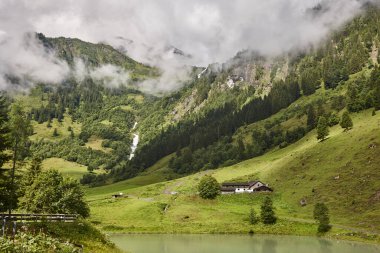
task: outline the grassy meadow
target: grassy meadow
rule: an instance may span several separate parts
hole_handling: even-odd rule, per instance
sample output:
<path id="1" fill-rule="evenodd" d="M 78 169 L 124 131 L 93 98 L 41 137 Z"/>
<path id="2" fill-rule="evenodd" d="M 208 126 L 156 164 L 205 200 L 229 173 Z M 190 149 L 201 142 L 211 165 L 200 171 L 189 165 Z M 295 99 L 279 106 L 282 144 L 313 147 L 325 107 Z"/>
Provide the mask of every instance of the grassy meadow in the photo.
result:
<path id="1" fill-rule="evenodd" d="M 52 169 L 58 170 L 65 177 L 71 177 L 78 180 L 85 174 L 87 173 L 87 166 L 81 165 L 77 163 L 73 162 L 70 162 L 60 158 L 46 158 L 42 163 L 42 168 L 43 170 Z"/>
<path id="2" fill-rule="evenodd" d="M 313 131 L 297 142 L 283 149 L 277 149 L 263 155 L 232 166 L 210 171 L 204 171 L 185 177 L 163 182 L 154 183 L 169 160 L 169 156 L 160 161 L 162 168 L 148 172 L 144 175 L 112 185 L 88 189 L 87 196 L 91 209 L 91 221 L 103 230 L 116 232 L 163 233 L 245 233 L 252 229 L 254 232 L 261 233 L 309 235 L 316 234 L 316 226 L 311 218 L 314 204 L 321 201 L 325 202 L 330 209 L 331 221 L 335 225 L 330 235 L 344 237 L 348 231 L 367 234 L 380 233 L 380 203 L 379 199 L 380 185 L 379 171 L 380 157 L 380 114 L 371 117 L 371 109 L 363 112 L 351 115 L 355 126 L 345 133 L 340 126 L 331 127 L 329 138 L 322 142 L 317 141 L 315 132 Z M 258 179 L 270 184 L 274 189 L 272 196 L 279 220 L 275 226 L 249 225 L 248 218 L 249 212 L 252 206 L 258 214 L 263 194 L 219 196 L 216 200 L 203 200 L 198 197 L 196 187 L 199 180 L 204 174 L 211 174 L 220 182 L 235 180 L 244 181 Z M 111 199 L 111 193 L 123 192 L 127 197 L 118 199 Z M 302 208 L 299 203 L 300 199 L 306 199 L 308 204 Z"/>

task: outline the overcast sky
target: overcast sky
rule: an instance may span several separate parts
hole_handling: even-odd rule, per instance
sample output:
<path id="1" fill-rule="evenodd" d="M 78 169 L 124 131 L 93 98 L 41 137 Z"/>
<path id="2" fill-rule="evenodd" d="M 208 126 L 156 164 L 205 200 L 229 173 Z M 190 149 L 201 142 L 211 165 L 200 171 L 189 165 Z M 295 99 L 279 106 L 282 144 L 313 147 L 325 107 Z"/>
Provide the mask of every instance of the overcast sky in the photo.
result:
<path id="1" fill-rule="evenodd" d="M 68 71 L 64 63 L 54 60 L 48 55 L 41 55 L 39 46 L 25 46 L 24 32 L 41 32 L 48 36 L 76 37 L 91 42 L 106 42 L 116 47 L 122 47 L 127 50 L 127 54 L 140 61 L 168 68 L 181 64 L 190 64 L 204 66 L 213 62 L 224 62 L 238 51 L 247 48 L 257 50 L 265 54 L 278 54 L 290 49 L 304 47 L 322 40 L 331 29 L 337 27 L 358 14 L 364 1 L 360 0 L 164 0 L 62 0 L 58 1 L 46 0 L 0 0 L 0 73 L 19 70 L 38 78 L 50 80 L 62 76 Z M 166 50 L 172 45 L 191 55 L 193 58 L 173 59 L 173 54 L 168 54 Z M 323 9 L 315 16 L 309 10 L 321 2 Z M 39 72 L 48 70 L 50 65 L 52 69 L 47 79 Z M 16 59 L 9 60 L 16 54 Z M 35 59 L 38 65 L 32 63 Z"/>

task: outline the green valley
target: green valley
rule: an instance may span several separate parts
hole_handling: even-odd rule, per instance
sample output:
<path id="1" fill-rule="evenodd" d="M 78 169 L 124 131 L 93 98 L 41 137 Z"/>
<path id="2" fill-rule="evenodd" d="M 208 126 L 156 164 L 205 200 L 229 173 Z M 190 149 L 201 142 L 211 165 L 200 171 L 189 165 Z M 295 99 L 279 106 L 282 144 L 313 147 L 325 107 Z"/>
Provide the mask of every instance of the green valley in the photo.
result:
<path id="1" fill-rule="evenodd" d="M 257 4 L 275 15 L 266 23 L 260 13 L 248 3 L 206 5 L 190 3 L 185 15 L 178 11 L 172 18 L 178 22 L 159 26 L 163 18 L 145 23 L 163 5 L 151 6 L 143 11 L 129 12 L 138 7 L 129 3 L 104 6 L 96 0 L 90 9 L 70 4 L 63 6 L 62 13 L 68 8 L 79 15 L 63 23 L 74 24 L 75 29 L 62 28 L 62 33 L 53 32 L 45 25 L 61 26 L 61 19 L 68 19 L 64 14 L 45 20 L 44 16 L 27 19 L 32 25 L 14 32 L 0 30 L 0 212 L 1 252 L 85 252 L 121 252 L 117 247 L 123 244 L 123 237 L 132 234 L 140 241 L 147 234 L 160 234 L 149 238 L 159 246 L 149 245 L 151 252 L 171 246 L 183 245 L 183 234 L 198 235 L 187 240 L 202 240 L 204 234 L 210 234 L 207 240 L 216 241 L 211 235 L 234 234 L 236 243 L 262 234 L 262 253 L 274 252 L 283 235 L 308 236 L 323 249 L 331 247 L 325 240 L 358 241 L 376 245 L 380 243 L 380 7 L 376 1 L 319 1 L 313 4 L 296 0 L 292 3 Z M 96 10 L 113 14 L 106 19 L 98 18 Z M 233 20 L 227 17 L 223 7 L 236 14 Z M 34 16 L 34 8 L 22 4 L 28 14 Z M 355 244 L 343 244 L 342 249 L 353 249 Z M 89 14 L 81 16 L 86 9 L 94 10 L 94 16 Z M 124 14 L 118 19 L 114 14 L 121 10 Z M 266 239 L 270 235 L 275 235 L 275 240 Z M 13 20 L 8 27 L 19 24 Z M 42 31 L 28 31 L 33 27 Z M 214 35 L 203 34 L 203 29 Z"/>
<path id="2" fill-rule="evenodd" d="M 379 142 L 379 115 L 371 117 L 371 111 L 365 111 L 354 116 L 353 120 L 356 127 L 347 133 L 337 126 L 331 129 L 329 139 L 322 143 L 317 142 L 314 131 L 296 143 L 282 149 L 274 150 L 262 156 L 232 166 L 211 171 L 204 171 L 185 178 L 137 187 L 131 183 L 118 187 L 111 185 L 87 190 L 88 200 L 93 211 L 92 220 L 105 230 L 117 232 L 141 233 L 148 232 L 185 233 L 246 233 L 251 229 L 260 233 L 271 233 L 309 235 L 315 234 L 315 229 L 309 223 L 312 218 L 312 209 L 314 202 L 323 201 L 331 207 L 332 222 L 337 225 L 331 235 L 338 233 L 344 234 L 351 229 L 371 234 L 379 233 L 379 218 L 376 214 L 380 204 L 376 199 L 379 187 L 378 162 L 378 150 L 370 146 Z M 196 185 L 203 174 L 211 174 L 220 182 L 235 180 L 246 181 L 253 179 L 259 179 L 269 183 L 275 190 L 273 198 L 281 222 L 274 227 L 250 226 L 248 222 L 249 209 L 253 205 L 258 211 L 262 198 L 262 194 L 221 196 L 213 201 L 202 200 L 196 194 Z M 111 194 L 119 190 L 128 196 L 124 199 L 110 199 Z M 299 201 L 304 198 L 309 202 L 305 208 L 301 206 Z M 366 187 L 359 186 L 367 181 Z M 172 195 L 171 191 L 179 194 Z M 109 212 L 113 217 L 109 218 Z"/>

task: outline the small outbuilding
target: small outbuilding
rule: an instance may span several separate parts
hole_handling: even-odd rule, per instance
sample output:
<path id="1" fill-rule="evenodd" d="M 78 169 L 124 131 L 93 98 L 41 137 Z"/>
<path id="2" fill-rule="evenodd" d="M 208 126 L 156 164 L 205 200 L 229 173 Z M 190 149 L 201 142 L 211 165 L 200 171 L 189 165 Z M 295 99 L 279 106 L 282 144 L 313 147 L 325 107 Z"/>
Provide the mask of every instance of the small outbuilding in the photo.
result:
<path id="1" fill-rule="evenodd" d="M 121 191 L 120 193 L 114 194 L 113 193 L 112 198 L 123 198 L 124 196 L 124 195 Z"/>

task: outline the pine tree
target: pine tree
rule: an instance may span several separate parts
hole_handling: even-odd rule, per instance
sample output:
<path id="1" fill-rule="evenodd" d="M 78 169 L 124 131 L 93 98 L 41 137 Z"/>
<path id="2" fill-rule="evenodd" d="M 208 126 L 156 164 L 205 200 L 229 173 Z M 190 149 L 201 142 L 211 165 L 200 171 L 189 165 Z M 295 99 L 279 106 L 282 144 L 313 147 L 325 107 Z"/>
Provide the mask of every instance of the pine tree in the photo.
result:
<path id="1" fill-rule="evenodd" d="M 311 106 L 313 105 L 309 106 L 307 113 L 307 126 L 309 130 L 314 129 L 316 125 L 316 114 L 313 106 Z"/>
<path id="2" fill-rule="evenodd" d="M 315 220 L 319 222 L 318 231 L 319 232 L 321 233 L 328 232 L 331 228 L 329 216 L 329 211 L 327 207 L 324 203 L 317 203 L 314 207 L 314 209 L 313 216 Z"/>
<path id="3" fill-rule="evenodd" d="M 327 137 L 329 133 L 329 129 L 327 121 L 325 117 L 321 116 L 322 117 L 319 117 L 317 128 L 317 139 L 322 141 Z"/>
<path id="4" fill-rule="evenodd" d="M 239 160 L 243 160 L 245 157 L 245 146 L 241 138 L 240 140 L 239 138 L 238 143 L 238 158 Z"/>
<path id="5" fill-rule="evenodd" d="M 345 130 L 343 131 L 347 131 L 353 127 L 353 123 L 351 118 L 348 112 L 347 111 L 343 113 L 340 123 L 340 126 Z"/>
<path id="6" fill-rule="evenodd" d="M 9 155 L 4 152 L 11 147 L 11 144 L 9 136 L 10 129 L 8 126 L 9 117 L 8 119 L 8 104 L 6 98 L 0 92 L 0 169 L 4 163 L 10 159 Z M 0 170 L 0 212 L 3 212 L 9 209 L 10 201 L 12 201 L 11 194 L 11 189 L 12 189 L 10 181 L 7 175 L 5 175 L 4 170 Z"/>
<path id="7" fill-rule="evenodd" d="M 375 108 L 375 110 L 379 110 L 380 108 L 380 67 L 378 66 L 376 66 L 374 70 L 373 70 L 369 79 L 368 82 L 369 87 L 373 90 L 373 105 Z M 379 59 L 380 61 L 380 57 L 379 55 Z"/>
<path id="8" fill-rule="evenodd" d="M 59 136 L 57 128 L 54 128 L 53 135 L 53 137 L 55 137 Z"/>
<path id="9" fill-rule="evenodd" d="M 332 112 L 329 118 L 329 122 L 328 123 L 329 127 L 331 127 L 335 125 L 339 124 L 340 120 L 338 115 L 334 112 Z"/>
<path id="10" fill-rule="evenodd" d="M 267 196 L 264 200 L 261 206 L 261 221 L 265 224 L 275 224 L 277 220 L 277 218 L 273 209 L 273 203 L 270 197 Z"/>
<path id="11" fill-rule="evenodd" d="M 255 209 L 252 207 L 250 211 L 249 217 L 249 221 L 251 225 L 257 224 L 259 222 L 259 218 L 257 216 Z"/>
<path id="12" fill-rule="evenodd" d="M 9 120 L 8 115 L 8 107 L 6 99 L 1 93 L 0 96 L 0 168 L 2 167 L 3 163 L 7 161 L 10 158 L 3 152 L 10 147 L 9 136 L 9 128 L 7 124 L 8 120 Z"/>
<path id="13" fill-rule="evenodd" d="M 377 85 L 374 91 L 374 106 L 376 110 L 380 110 L 380 79 L 377 83 Z"/>
<path id="14" fill-rule="evenodd" d="M 11 143 L 13 153 L 12 156 L 13 164 L 12 164 L 10 188 L 10 197 L 11 201 L 9 203 L 9 214 L 11 214 L 12 209 L 16 207 L 18 198 L 17 195 L 15 181 L 15 173 L 16 167 L 18 162 L 25 159 L 29 152 L 29 136 L 33 133 L 33 129 L 31 124 L 23 108 L 20 104 L 16 103 L 12 105 L 10 113 L 9 128 L 11 129 L 10 134 Z"/>
<path id="15" fill-rule="evenodd" d="M 51 122 L 51 118 L 49 117 L 47 124 L 47 128 L 51 128 L 52 127 Z"/>
<path id="16" fill-rule="evenodd" d="M 32 185 L 35 179 L 40 174 L 42 170 L 41 161 L 39 158 L 34 158 L 32 161 L 30 166 L 26 172 L 23 177 L 24 185 L 25 187 L 28 186 Z"/>

